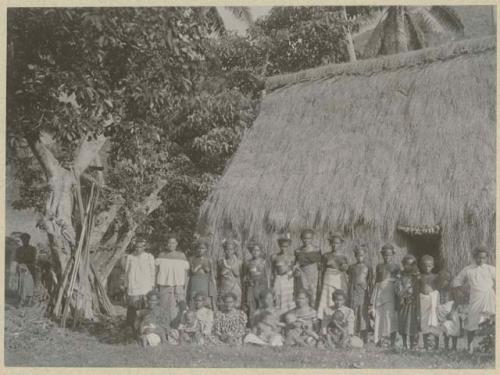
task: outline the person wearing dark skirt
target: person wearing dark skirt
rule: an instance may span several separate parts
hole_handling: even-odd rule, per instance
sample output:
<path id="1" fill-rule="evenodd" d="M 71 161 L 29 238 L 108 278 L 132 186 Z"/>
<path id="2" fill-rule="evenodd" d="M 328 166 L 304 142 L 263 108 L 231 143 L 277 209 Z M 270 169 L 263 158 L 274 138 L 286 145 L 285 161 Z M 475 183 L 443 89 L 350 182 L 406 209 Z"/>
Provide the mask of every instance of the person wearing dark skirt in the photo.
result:
<path id="1" fill-rule="evenodd" d="M 194 308 L 194 297 L 200 293 L 204 295 L 209 299 L 209 304 L 213 310 L 215 307 L 216 289 L 212 263 L 209 257 L 206 256 L 208 244 L 205 240 L 199 240 L 196 244 L 195 255 L 189 259 L 190 266 L 189 279 L 187 291 L 187 300 L 190 308 Z"/>
<path id="2" fill-rule="evenodd" d="M 243 271 L 244 279 L 244 291 L 245 299 L 244 303 L 249 317 L 252 317 L 257 309 L 261 308 L 259 299 L 260 293 L 268 289 L 269 287 L 269 271 L 262 253 L 261 246 L 255 242 L 250 242 L 247 249 L 250 251 L 252 258 L 245 263 Z"/>
<path id="3" fill-rule="evenodd" d="M 369 309 L 370 299 L 373 288 L 373 270 L 365 261 L 366 249 L 366 245 L 359 245 L 355 247 L 354 252 L 356 260 L 356 263 L 350 265 L 348 272 L 349 283 L 348 292 L 348 305 L 354 312 L 355 319 L 354 328 L 354 332 L 359 335 L 365 344 L 367 343 L 368 331 L 370 327 L 369 324 Z"/>
<path id="4" fill-rule="evenodd" d="M 411 255 L 406 255 L 402 261 L 402 270 L 400 278 L 396 281 L 396 293 L 399 303 L 398 314 L 399 328 L 398 330 L 403 340 L 403 347 L 408 350 L 408 339 L 410 349 L 414 349 L 417 343 L 418 334 L 420 322 L 419 319 L 419 273 L 416 258 Z"/>
<path id="5" fill-rule="evenodd" d="M 307 292 L 309 301 L 311 307 L 316 308 L 318 300 L 317 296 L 321 264 L 322 258 L 321 251 L 313 245 L 314 239 L 314 231 L 310 229 L 306 229 L 301 234 L 301 238 L 303 246 L 295 250 L 295 284 L 294 282 L 295 295 L 299 290 Z"/>

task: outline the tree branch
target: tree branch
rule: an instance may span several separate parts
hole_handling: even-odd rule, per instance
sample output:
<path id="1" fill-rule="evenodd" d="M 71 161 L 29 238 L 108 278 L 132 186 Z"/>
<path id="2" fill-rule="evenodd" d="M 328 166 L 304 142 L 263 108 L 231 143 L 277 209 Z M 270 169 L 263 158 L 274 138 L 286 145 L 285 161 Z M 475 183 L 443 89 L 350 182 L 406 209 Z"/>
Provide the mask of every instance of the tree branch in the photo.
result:
<path id="1" fill-rule="evenodd" d="M 75 172 L 78 176 L 82 175 L 89 165 L 95 160 L 106 141 L 106 136 L 100 135 L 96 138 L 89 135 L 86 135 L 81 142 L 79 146 L 76 151 L 74 162 L 74 166 Z"/>
<path id="2" fill-rule="evenodd" d="M 120 209 L 124 205 L 124 200 L 120 197 L 115 200 L 111 205 L 108 210 L 102 212 L 97 215 L 94 221 L 95 224 L 93 229 L 89 245 L 90 250 L 97 250 L 104 236 L 108 230 L 111 224 L 115 219 Z"/>
<path id="3" fill-rule="evenodd" d="M 36 140 L 30 139 L 26 139 L 26 140 L 32 152 L 37 159 L 44 170 L 46 174 L 47 180 L 59 174 L 60 168 L 61 168 L 59 163 L 53 154 L 48 148 L 40 139 Z"/>

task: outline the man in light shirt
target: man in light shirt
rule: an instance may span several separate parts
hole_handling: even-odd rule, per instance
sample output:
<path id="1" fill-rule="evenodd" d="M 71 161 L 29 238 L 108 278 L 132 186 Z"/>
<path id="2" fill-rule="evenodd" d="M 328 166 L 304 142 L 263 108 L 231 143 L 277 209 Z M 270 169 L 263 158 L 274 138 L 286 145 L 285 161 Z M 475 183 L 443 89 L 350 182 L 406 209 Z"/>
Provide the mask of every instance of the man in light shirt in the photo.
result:
<path id="1" fill-rule="evenodd" d="M 127 323 L 133 328 L 137 310 L 142 309 L 146 307 L 147 300 L 146 296 L 154 289 L 155 283 L 155 268 L 154 257 L 149 253 L 145 252 L 146 244 L 146 239 L 142 237 L 136 238 L 134 251 L 126 257 L 125 272 L 125 280 L 127 291 Z"/>
<path id="2" fill-rule="evenodd" d="M 156 282 L 158 286 L 160 299 L 160 303 L 162 310 L 162 324 L 166 329 L 177 324 L 185 304 L 186 288 L 188 279 L 189 263 L 183 253 L 177 250 L 178 242 L 175 237 L 171 236 L 168 239 L 166 251 L 161 252 L 155 262 L 156 266 Z"/>

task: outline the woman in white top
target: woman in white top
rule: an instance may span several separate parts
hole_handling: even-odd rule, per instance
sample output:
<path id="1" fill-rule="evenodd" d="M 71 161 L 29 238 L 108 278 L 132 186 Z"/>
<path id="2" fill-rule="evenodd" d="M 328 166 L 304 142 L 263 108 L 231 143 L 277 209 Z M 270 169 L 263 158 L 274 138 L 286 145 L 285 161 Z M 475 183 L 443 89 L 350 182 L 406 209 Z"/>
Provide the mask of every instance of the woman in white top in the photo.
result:
<path id="1" fill-rule="evenodd" d="M 127 291 L 127 322 L 133 327 L 136 316 L 136 310 L 145 308 L 147 300 L 146 295 L 154 289 L 155 283 L 155 272 L 154 257 L 149 253 L 145 252 L 146 244 L 146 238 L 136 238 L 134 251 L 126 257 L 125 272 L 125 280 Z"/>
<path id="2" fill-rule="evenodd" d="M 168 239 L 166 251 L 162 251 L 155 260 L 156 270 L 156 283 L 158 287 L 160 299 L 160 303 L 162 310 L 162 325 L 166 328 L 175 327 L 179 322 L 181 314 L 185 306 L 186 287 L 188 279 L 188 273 L 190 266 L 184 254 L 177 250 L 178 242 L 176 238 L 172 236 Z"/>
<path id="3" fill-rule="evenodd" d="M 481 245 L 474 248 L 473 253 L 475 264 L 466 267 L 453 279 L 452 287 L 460 287 L 468 284 L 470 291 L 468 310 L 468 315 L 464 327 L 467 332 L 467 338 L 468 350 L 470 351 L 475 332 L 478 328 L 480 323 L 492 317 L 495 313 L 495 286 L 496 274 L 495 267 L 486 263 L 488 255 L 488 250 L 485 246 Z"/>

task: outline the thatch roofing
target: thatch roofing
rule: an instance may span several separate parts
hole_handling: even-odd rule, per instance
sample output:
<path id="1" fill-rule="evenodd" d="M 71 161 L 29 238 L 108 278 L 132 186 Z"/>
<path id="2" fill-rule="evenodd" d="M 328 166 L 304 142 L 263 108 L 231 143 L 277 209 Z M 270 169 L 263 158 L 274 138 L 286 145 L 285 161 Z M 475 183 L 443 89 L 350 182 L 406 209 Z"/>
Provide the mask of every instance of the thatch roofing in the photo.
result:
<path id="1" fill-rule="evenodd" d="M 466 249 L 474 241 L 492 242 L 495 229 L 495 169 L 496 39 L 488 37 L 408 53 L 352 63 L 327 66 L 268 79 L 260 113 L 253 126 L 245 136 L 235 156 L 213 192 L 202 207 L 201 217 L 213 233 L 228 225 L 252 236 L 288 229 L 293 231 L 308 225 L 323 230 L 347 228 L 363 225 L 376 229 L 381 237 L 392 238 L 396 226 L 441 226 L 445 247 Z"/>

